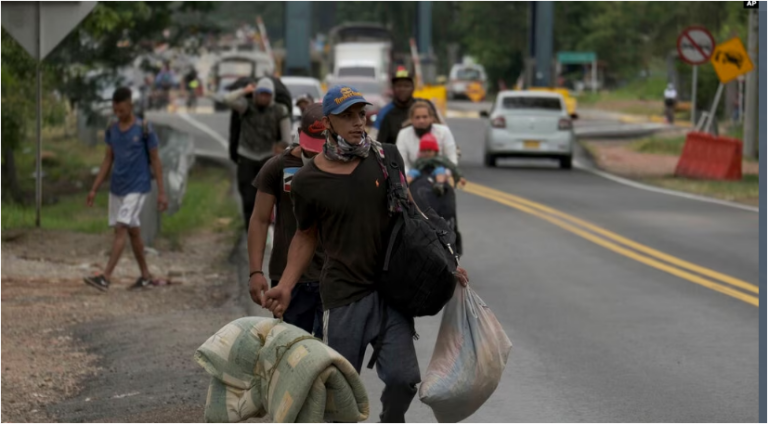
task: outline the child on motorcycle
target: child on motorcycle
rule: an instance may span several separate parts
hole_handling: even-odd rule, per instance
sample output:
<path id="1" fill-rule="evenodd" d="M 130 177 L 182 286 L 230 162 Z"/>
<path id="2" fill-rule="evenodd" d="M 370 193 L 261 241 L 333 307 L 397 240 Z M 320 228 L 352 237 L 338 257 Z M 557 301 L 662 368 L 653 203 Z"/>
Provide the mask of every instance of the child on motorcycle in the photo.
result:
<path id="1" fill-rule="evenodd" d="M 453 179 L 454 185 L 462 187 L 466 182 L 459 170 L 457 166 L 445 157 L 439 155 L 439 146 L 436 138 L 430 133 L 426 133 L 420 138 L 419 153 L 419 157 L 414 164 L 413 168 L 408 172 L 407 179 L 409 184 L 414 180 L 423 175 L 430 175 L 434 191 L 438 194 L 443 194 L 446 190 L 445 186 L 448 182 L 449 174 Z"/>

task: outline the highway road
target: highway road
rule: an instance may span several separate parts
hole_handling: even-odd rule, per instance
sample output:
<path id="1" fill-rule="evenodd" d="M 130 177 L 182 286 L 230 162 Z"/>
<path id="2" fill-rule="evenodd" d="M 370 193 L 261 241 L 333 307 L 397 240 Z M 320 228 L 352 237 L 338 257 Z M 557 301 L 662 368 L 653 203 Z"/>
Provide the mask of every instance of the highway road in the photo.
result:
<path id="1" fill-rule="evenodd" d="M 555 163 L 509 160 L 492 170 L 482 166 L 483 121 L 475 118 L 448 118 L 448 122 L 463 153 L 461 166 L 471 184 L 458 196 L 459 222 L 465 241 L 464 265 L 470 273 L 471 287 L 487 302 L 511 338 L 513 347 L 502 382 L 492 398 L 467 421 L 472 422 L 683 422 L 753 422 L 758 420 L 758 214 L 752 211 L 638 189 L 595 175 L 587 169 L 559 170 Z M 193 134 L 199 154 L 226 158 L 228 114 L 152 114 L 149 118 Z M 417 320 L 417 329 L 422 338 L 416 342 L 422 371 L 427 367 L 439 326 L 439 316 Z M 374 371 L 362 372 L 372 403 L 371 423 L 378 420 L 380 384 Z M 413 422 L 435 422 L 429 409 L 416 398 L 406 419 Z M 577 123 L 583 129 L 617 124 L 611 120 L 591 117 Z M 452 103 L 454 109 L 483 107 Z M 579 163 L 589 168 L 589 159 L 579 155 Z"/>

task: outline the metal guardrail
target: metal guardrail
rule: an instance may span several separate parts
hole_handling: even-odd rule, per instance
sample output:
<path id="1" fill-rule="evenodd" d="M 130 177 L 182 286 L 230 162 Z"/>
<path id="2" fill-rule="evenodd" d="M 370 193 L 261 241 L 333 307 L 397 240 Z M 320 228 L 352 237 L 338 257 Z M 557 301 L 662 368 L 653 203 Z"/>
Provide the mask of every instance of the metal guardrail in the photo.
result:
<path id="1" fill-rule="evenodd" d="M 168 210 L 163 214 L 171 216 L 180 210 L 187 185 L 188 173 L 195 161 L 194 146 L 192 138 L 189 134 L 183 133 L 166 126 L 153 124 L 153 128 L 159 138 L 159 152 L 163 170 L 163 180 L 168 202 Z M 152 191 L 147 198 L 140 214 L 142 238 L 146 246 L 151 246 L 161 230 L 161 221 L 162 215 L 157 208 L 157 182 L 153 180 L 152 185 Z"/>

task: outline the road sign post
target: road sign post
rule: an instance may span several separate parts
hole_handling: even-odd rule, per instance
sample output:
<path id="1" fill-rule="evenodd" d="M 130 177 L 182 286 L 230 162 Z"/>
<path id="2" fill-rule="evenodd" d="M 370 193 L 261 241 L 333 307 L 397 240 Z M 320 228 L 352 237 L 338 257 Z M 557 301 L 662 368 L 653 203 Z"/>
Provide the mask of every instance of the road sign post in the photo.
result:
<path id="1" fill-rule="evenodd" d="M 42 146 L 42 86 L 41 63 L 45 58 L 64 38 L 96 5 L 97 1 L 84 1 L 82 2 L 8 2 L 2 9 L 2 26 L 36 61 L 36 123 L 37 141 L 36 164 L 36 227 L 40 227 L 41 223 L 42 188 L 42 162 L 41 158 Z M 32 17 L 35 22 L 29 22 Z"/>
<path id="2" fill-rule="evenodd" d="M 685 61 L 693 66 L 692 77 L 691 123 L 695 125 L 696 119 L 697 102 L 696 101 L 698 78 L 698 66 L 709 61 L 715 46 L 715 41 L 712 35 L 707 29 L 702 27 L 693 26 L 685 29 L 679 36 L 677 42 L 677 47 L 681 60 Z"/>
<path id="3" fill-rule="evenodd" d="M 709 131 L 715 118 L 715 114 L 722 92 L 724 84 L 752 71 L 754 66 L 742 42 L 737 36 L 716 46 L 711 56 L 710 60 L 719 79 L 720 83 L 708 119 L 705 131 Z"/>

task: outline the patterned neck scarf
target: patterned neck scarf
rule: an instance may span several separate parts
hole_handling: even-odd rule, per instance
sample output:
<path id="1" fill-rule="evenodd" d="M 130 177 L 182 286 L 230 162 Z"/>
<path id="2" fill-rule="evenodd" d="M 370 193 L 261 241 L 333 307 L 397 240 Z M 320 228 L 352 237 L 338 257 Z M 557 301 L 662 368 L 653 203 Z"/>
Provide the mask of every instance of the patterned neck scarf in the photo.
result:
<path id="1" fill-rule="evenodd" d="M 364 159 L 368 156 L 371 147 L 372 141 L 366 132 L 366 134 L 359 144 L 351 144 L 340 136 L 334 136 L 330 134 L 330 131 L 326 131 L 326 142 L 323 147 L 323 152 L 326 158 L 331 161 L 349 162 L 356 157 Z"/>

